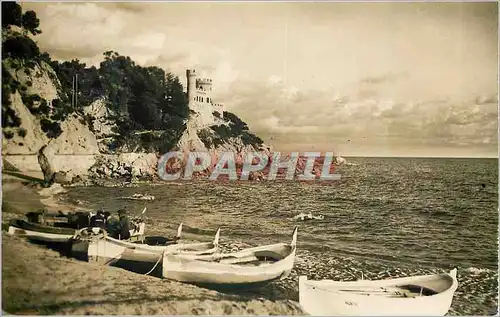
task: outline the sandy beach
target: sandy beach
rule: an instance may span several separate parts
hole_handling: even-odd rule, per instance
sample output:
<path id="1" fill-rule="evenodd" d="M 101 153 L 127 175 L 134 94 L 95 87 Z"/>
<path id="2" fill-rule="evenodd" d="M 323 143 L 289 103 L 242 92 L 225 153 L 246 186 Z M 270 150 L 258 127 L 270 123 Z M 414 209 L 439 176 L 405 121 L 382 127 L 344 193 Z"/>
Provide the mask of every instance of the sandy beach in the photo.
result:
<path id="1" fill-rule="evenodd" d="M 79 261 L 66 256 L 58 251 L 49 249 L 45 246 L 31 243 L 22 238 L 10 236 L 5 232 L 9 220 L 23 215 L 27 211 L 45 207 L 51 210 L 82 210 L 82 206 L 61 203 L 54 196 L 44 197 L 37 193 L 41 190 L 25 183 L 16 177 L 4 176 L 3 182 L 2 243 L 2 278 L 3 310 L 11 314 L 33 315 L 44 314 L 62 314 L 83 315 L 87 314 L 136 315 L 288 315 L 302 314 L 297 302 L 284 299 L 270 300 L 256 294 L 246 296 L 227 294 L 190 285 L 137 274 L 113 267 L 105 267 Z"/>
<path id="2" fill-rule="evenodd" d="M 298 304 L 298 277 L 305 274 L 311 279 L 357 280 L 363 275 L 367 279 L 380 279 L 443 272 L 436 267 L 399 262 L 394 263 L 373 259 L 348 256 L 319 249 L 307 249 L 302 237 L 308 232 L 307 227 L 299 228 L 299 243 L 293 271 L 287 279 L 269 284 L 262 288 L 231 293 L 216 291 L 162 279 L 158 277 L 141 275 L 118 268 L 82 262 L 40 245 L 33 244 L 22 238 L 6 235 L 6 225 L 10 219 L 20 217 L 27 212 L 44 207 L 51 211 L 81 210 L 90 205 L 90 201 L 80 201 L 91 194 L 75 194 L 74 191 L 102 192 L 103 198 L 93 197 L 93 207 L 108 201 L 108 206 L 122 204 L 131 206 L 129 202 L 113 197 L 128 195 L 137 189 L 74 188 L 58 188 L 42 189 L 16 177 L 4 175 L 3 180 L 2 244 L 3 256 L 2 271 L 3 310 L 12 314 L 101 314 L 134 315 L 139 314 L 158 315 L 304 315 Z M 491 315 L 496 312 L 497 300 L 497 275 L 495 270 L 482 270 L 471 267 L 459 267 L 459 286 L 448 315 Z M 212 238 L 214 232 L 205 232 L 202 228 L 217 228 L 203 223 L 213 218 L 220 224 L 221 214 L 207 212 L 197 218 L 175 211 L 168 199 L 176 199 L 176 195 L 172 193 L 166 198 L 167 209 L 161 205 L 160 209 L 165 211 L 154 211 L 153 204 L 151 214 L 145 218 L 147 234 L 173 236 L 181 218 L 192 226 L 183 235 L 184 241 L 205 241 Z M 220 246 L 225 251 L 234 251 L 261 243 L 251 239 L 231 238 L 231 227 L 225 225 Z M 137 202 L 131 210 L 141 210 L 142 202 Z M 162 188 L 151 186 L 161 192 L 180 187 Z"/>

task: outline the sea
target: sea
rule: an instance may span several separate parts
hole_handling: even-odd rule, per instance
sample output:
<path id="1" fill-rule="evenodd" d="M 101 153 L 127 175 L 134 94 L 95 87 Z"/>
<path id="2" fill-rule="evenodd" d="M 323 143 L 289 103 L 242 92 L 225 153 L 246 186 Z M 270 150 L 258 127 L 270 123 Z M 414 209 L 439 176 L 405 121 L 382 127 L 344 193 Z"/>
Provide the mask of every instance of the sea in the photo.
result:
<path id="1" fill-rule="evenodd" d="M 295 180 L 265 181 L 220 181 L 199 180 L 155 183 L 126 188 L 80 187 L 71 189 L 67 197 L 94 209 L 101 208 L 112 212 L 124 207 L 133 214 L 138 214 L 146 207 L 147 225 L 146 230 L 154 234 L 161 234 L 164 229 L 174 230 L 182 222 L 187 233 L 199 235 L 201 240 L 209 241 L 217 229 L 221 228 L 221 243 L 232 243 L 242 247 L 290 241 L 294 226 L 299 226 L 297 261 L 301 274 L 308 274 L 314 278 L 357 279 L 362 272 L 365 277 L 381 278 L 448 271 L 455 267 L 459 269 L 459 284 L 450 315 L 492 315 L 498 311 L 498 228 L 499 224 L 498 193 L 498 159 L 446 158 L 347 158 L 348 163 L 337 168 L 341 180 L 300 182 Z M 138 201 L 123 199 L 136 193 L 154 195 L 155 201 Z M 300 213 L 311 213 L 316 216 L 323 215 L 323 219 L 304 221 L 292 219 Z"/>

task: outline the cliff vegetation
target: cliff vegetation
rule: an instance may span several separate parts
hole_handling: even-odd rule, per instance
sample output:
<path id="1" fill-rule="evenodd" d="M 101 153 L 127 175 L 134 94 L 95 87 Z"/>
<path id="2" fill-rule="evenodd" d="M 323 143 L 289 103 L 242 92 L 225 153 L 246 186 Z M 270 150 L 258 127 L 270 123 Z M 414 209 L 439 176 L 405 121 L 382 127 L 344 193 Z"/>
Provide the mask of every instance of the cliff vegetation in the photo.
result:
<path id="1" fill-rule="evenodd" d="M 3 146 L 7 153 L 33 153 L 50 140 L 65 138 L 61 143 L 69 143 L 64 132 L 72 127 L 87 153 L 154 152 L 164 153 L 176 146 L 186 130 L 190 115 L 187 97 L 179 77 L 156 66 L 141 67 L 129 57 L 114 51 L 105 51 L 100 66 L 89 66 L 77 59 L 66 61 L 53 60 L 49 54 L 41 51 L 36 42 L 36 36 L 42 33 L 39 19 L 34 11 L 23 11 L 20 5 L 14 2 L 2 2 L 2 124 L 4 139 Z M 258 146 L 263 143 L 261 139 L 249 132 L 248 126 L 234 114 L 227 112 L 223 114 L 227 124 L 197 131 L 207 148 L 215 148 L 238 139 L 238 143 Z M 86 131 L 85 141 L 81 141 L 81 131 Z M 103 118 L 104 113 L 106 124 L 98 124 Z M 103 129 L 107 123 L 108 129 Z"/>

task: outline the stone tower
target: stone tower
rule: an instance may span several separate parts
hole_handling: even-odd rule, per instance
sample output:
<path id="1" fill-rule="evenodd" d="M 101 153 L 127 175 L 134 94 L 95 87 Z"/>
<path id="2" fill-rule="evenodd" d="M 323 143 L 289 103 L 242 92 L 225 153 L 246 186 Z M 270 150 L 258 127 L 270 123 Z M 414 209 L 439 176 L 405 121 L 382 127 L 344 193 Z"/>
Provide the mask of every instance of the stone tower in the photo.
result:
<path id="1" fill-rule="evenodd" d="M 197 70 L 191 69 L 186 70 L 187 84 L 188 103 L 189 109 L 196 113 L 191 117 L 197 127 L 208 126 L 214 124 L 216 119 L 213 113 L 217 112 L 219 117 L 222 118 L 223 108 L 221 104 L 214 104 L 211 96 L 212 88 L 212 79 L 206 78 L 198 78 L 196 71 Z"/>
<path id="2" fill-rule="evenodd" d="M 187 87 L 188 103 L 189 109 L 194 110 L 194 103 L 196 99 L 196 76 L 197 78 L 196 70 L 192 69 L 187 69 L 186 71 L 187 83 Z"/>

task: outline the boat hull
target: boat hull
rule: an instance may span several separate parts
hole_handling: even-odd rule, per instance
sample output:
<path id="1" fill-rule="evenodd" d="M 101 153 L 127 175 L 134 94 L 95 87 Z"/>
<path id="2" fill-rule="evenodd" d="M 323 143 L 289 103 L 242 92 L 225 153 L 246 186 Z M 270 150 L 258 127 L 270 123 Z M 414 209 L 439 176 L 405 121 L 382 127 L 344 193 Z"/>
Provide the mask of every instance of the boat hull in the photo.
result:
<path id="1" fill-rule="evenodd" d="M 69 241 L 74 235 L 76 231 L 75 229 L 65 228 L 61 228 L 46 226 L 28 222 L 21 220 L 15 220 L 10 222 L 8 230 L 8 234 L 22 236 L 30 240 L 51 243 L 64 243 Z"/>
<path id="2" fill-rule="evenodd" d="M 163 277 L 169 279 L 181 282 L 203 285 L 249 286 L 256 285 L 262 285 L 270 282 L 288 277 L 293 268 L 295 253 L 294 249 L 290 255 L 280 261 L 274 263 L 261 266 L 250 267 L 235 265 L 230 265 L 214 262 L 204 262 L 180 257 L 173 254 L 165 254 L 163 261 Z"/>
<path id="3" fill-rule="evenodd" d="M 304 275 L 299 278 L 299 302 L 304 312 L 316 316 L 444 316 L 450 308 L 455 290 L 458 286 L 453 270 L 449 275 L 448 288 L 438 293 L 428 296 L 402 297 L 389 297 L 382 288 L 409 283 L 416 285 L 423 280 L 428 287 L 439 287 L 439 283 L 443 284 L 442 280 L 431 281 L 438 275 L 421 276 L 389 280 L 349 282 L 317 281 L 308 281 Z"/>
<path id="4" fill-rule="evenodd" d="M 291 244 L 280 243 L 276 244 L 246 249 L 238 252 L 223 254 L 216 254 L 211 257 L 207 256 L 194 256 L 170 253 L 170 254 L 165 253 L 163 259 L 162 276 L 167 279 L 188 283 L 200 285 L 207 285 L 227 287 L 256 285 L 260 285 L 288 277 L 293 268 L 296 250 L 297 232 L 298 227 L 296 227 L 293 234 Z M 270 258 L 273 262 L 265 262 Z"/>
<path id="5" fill-rule="evenodd" d="M 82 260 L 95 263 L 102 265 L 109 265 L 119 267 L 134 272 L 144 274 L 150 271 L 154 266 L 161 268 L 163 254 L 171 252 L 179 252 L 183 254 L 198 255 L 207 255 L 212 254 L 218 250 L 219 231 L 217 231 L 214 242 L 183 244 L 155 245 L 150 245 L 115 239 L 108 236 L 98 240 L 90 241 L 82 240 L 78 241 L 74 241 L 72 249 L 73 256 Z"/>
<path id="6" fill-rule="evenodd" d="M 30 240 L 48 243 L 63 243 L 70 242 L 78 231 L 77 229 L 47 226 L 29 222 L 22 220 L 12 220 L 9 225 L 8 234 L 22 236 Z M 144 235 L 145 227 L 145 223 L 140 223 L 138 230 L 130 230 L 131 235 L 131 239 L 140 239 Z"/>

